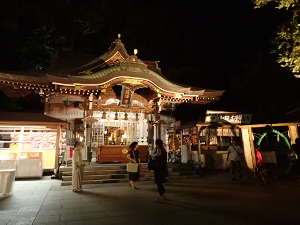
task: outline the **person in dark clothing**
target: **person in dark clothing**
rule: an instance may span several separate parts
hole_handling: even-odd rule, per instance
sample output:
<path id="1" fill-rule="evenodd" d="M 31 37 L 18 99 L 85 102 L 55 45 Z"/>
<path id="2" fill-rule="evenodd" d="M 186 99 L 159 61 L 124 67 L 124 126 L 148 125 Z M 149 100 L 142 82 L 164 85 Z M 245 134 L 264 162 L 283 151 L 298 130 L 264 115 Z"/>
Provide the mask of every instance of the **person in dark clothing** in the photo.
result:
<path id="1" fill-rule="evenodd" d="M 154 154 L 155 165 L 154 168 L 154 179 L 158 189 L 159 195 L 158 201 L 159 200 L 166 200 L 165 195 L 166 190 L 165 189 L 163 183 L 164 183 L 168 180 L 166 179 L 167 175 L 167 153 L 162 140 L 161 139 L 157 139 L 156 142 L 156 150 Z"/>
<path id="2" fill-rule="evenodd" d="M 290 153 L 294 153 L 294 163 L 295 169 L 297 174 L 300 174 L 300 139 L 299 137 L 295 139 L 295 144 L 292 145 L 290 150 L 289 151 Z"/>
<path id="3" fill-rule="evenodd" d="M 293 144 L 291 148 L 292 148 L 295 153 L 297 154 L 297 158 L 300 159 L 300 138 L 299 137 L 295 139 L 295 144 Z"/>
<path id="4" fill-rule="evenodd" d="M 129 145 L 129 151 L 127 157 L 131 163 L 140 163 L 139 152 L 137 149 L 138 142 L 134 142 Z M 137 181 L 139 178 L 139 168 L 137 172 L 128 172 L 129 180 L 129 187 L 134 190 L 134 189 L 138 189 L 135 184 L 134 181 Z"/>

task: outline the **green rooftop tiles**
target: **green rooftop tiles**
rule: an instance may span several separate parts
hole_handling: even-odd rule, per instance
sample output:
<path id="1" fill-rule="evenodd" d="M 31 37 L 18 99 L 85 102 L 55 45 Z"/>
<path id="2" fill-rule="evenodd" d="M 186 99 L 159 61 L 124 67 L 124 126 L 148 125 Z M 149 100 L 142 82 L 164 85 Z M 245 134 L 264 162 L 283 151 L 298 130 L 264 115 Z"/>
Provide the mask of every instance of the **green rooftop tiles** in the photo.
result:
<path id="1" fill-rule="evenodd" d="M 157 79 L 161 82 L 173 87 L 178 88 L 184 88 L 169 81 L 160 75 L 155 72 L 145 68 L 141 68 L 136 66 L 124 65 L 117 66 L 113 66 L 102 70 L 90 75 L 72 76 L 73 78 L 77 78 L 89 80 L 98 79 L 102 79 L 106 76 L 112 73 L 117 72 L 125 71 L 127 72 L 136 73 L 147 74 L 151 76 L 156 79 Z M 145 78 L 141 76 L 140 78 Z"/>

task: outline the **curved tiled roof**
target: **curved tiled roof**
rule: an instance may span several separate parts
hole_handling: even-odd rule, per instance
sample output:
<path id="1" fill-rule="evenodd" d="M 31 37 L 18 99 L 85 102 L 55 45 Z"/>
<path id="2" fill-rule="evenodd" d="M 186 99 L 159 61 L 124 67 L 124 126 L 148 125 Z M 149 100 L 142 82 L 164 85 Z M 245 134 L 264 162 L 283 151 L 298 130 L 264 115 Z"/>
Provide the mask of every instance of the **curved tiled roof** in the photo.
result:
<path id="1" fill-rule="evenodd" d="M 154 82 L 158 85 L 163 87 L 164 88 L 169 88 L 173 90 L 182 91 L 186 91 L 190 89 L 191 88 L 186 88 L 175 84 L 162 77 L 162 76 L 153 71 L 146 68 L 143 68 L 132 65 L 117 65 L 119 66 L 114 66 L 107 68 L 95 73 L 90 75 L 80 76 L 73 76 L 69 78 L 72 78 L 79 79 L 86 82 L 87 83 L 91 83 L 104 82 L 115 75 L 117 75 L 125 77 L 130 77 L 138 79 L 145 79 L 150 80 Z"/>
<path id="2" fill-rule="evenodd" d="M 63 76 L 52 75 L 55 73 L 48 74 L 44 74 L 44 76 L 29 76 L 26 74 L 22 74 L 0 73 L 0 81 L 5 84 L 6 81 L 12 81 L 14 85 L 20 83 L 26 83 L 31 86 L 37 84 L 41 87 L 54 88 L 53 85 L 74 87 L 77 86 L 84 86 L 96 89 L 100 89 L 103 86 L 108 85 L 123 84 L 124 82 L 128 82 L 134 84 L 135 81 L 145 86 L 148 86 L 156 91 L 160 90 L 161 92 L 174 97 L 178 95 L 190 97 L 203 97 L 207 96 L 212 97 L 220 97 L 224 91 L 210 90 L 199 88 L 194 88 L 182 86 L 174 83 L 168 80 L 160 74 L 160 70 L 156 62 L 150 64 L 141 60 L 135 55 L 129 55 L 120 39 L 116 39 L 112 44 L 109 51 L 86 64 L 82 66 L 77 70 L 76 75 L 66 74 Z M 152 69 L 156 67 L 157 70 Z"/>
<path id="3" fill-rule="evenodd" d="M 78 69 L 81 70 L 87 70 L 95 67 L 102 68 L 103 64 L 112 57 L 118 52 L 120 53 L 120 54 L 124 59 L 129 57 L 129 55 L 126 50 L 124 45 L 120 39 L 116 39 L 111 45 L 107 52 L 106 52 L 98 57 L 97 57 L 88 63 L 79 67 Z"/>

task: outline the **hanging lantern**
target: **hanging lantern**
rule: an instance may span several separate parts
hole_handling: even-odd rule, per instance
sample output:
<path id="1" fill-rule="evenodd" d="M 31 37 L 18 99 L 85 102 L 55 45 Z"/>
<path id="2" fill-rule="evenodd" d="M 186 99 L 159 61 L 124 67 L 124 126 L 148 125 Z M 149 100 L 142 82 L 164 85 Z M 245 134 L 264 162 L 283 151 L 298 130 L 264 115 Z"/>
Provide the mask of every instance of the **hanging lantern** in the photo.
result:
<path id="1" fill-rule="evenodd" d="M 102 115 L 102 119 L 106 119 L 106 112 L 104 111 Z"/>
<path id="2" fill-rule="evenodd" d="M 136 114 L 136 121 L 140 120 L 139 119 L 139 116 L 137 112 Z"/>

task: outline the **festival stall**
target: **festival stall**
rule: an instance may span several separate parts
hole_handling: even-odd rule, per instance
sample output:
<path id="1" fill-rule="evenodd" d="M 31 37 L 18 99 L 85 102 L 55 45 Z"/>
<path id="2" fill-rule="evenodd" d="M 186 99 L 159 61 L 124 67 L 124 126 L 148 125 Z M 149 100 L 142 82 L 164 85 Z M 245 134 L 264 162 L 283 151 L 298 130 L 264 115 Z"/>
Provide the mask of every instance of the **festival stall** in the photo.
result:
<path id="1" fill-rule="evenodd" d="M 201 165 L 213 169 L 224 169 L 228 167 L 227 156 L 228 156 L 227 149 L 231 142 L 233 138 L 241 140 L 239 141 L 242 146 L 242 140 L 241 133 L 240 129 L 238 125 L 243 123 L 244 124 L 250 123 L 251 119 L 251 115 L 234 112 L 214 111 L 208 110 L 206 114 L 205 123 L 199 123 L 196 125 L 198 130 L 199 142 L 199 149 L 201 156 Z"/>
<path id="2" fill-rule="evenodd" d="M 254 170 L 256 167 L 255 144 L 259 147 L 263 157 L 264 163 L 271 163 L 277 166 L 282 168 L 287 167 L 288 159 L 288 151 L 295 142 L 296 138 L 299 137 L 300 123 L 298 122 L 289 122 L 285 123 L 265 124 L 238 125 L 241 130 L 245 159 L 247 167 L 251 170 Z"/>
<path id="3" fill-rule="evenodd" d="M 1 120 L 0 123 L 0 169 L 16 169 L 16 178 L 25 177 L 41 177 L 44 170 L 53 170 L 56 168 L 56 164 L 58 160 L 58 155 L 60 150 L 65 147 L 63 143 L 65 139 L 63 136 L 66 123 L 62 121 L 48 117 L 38 113 L 5 113 L 1 112 L 0 115 Z"/>

